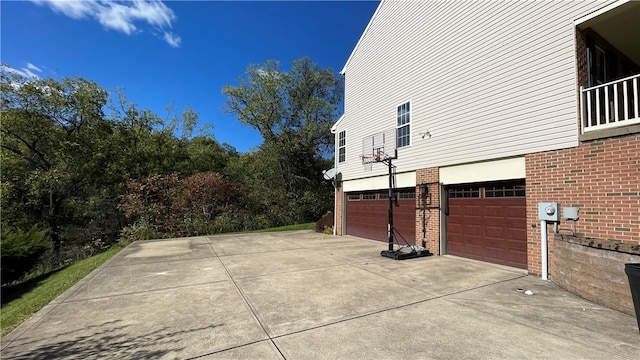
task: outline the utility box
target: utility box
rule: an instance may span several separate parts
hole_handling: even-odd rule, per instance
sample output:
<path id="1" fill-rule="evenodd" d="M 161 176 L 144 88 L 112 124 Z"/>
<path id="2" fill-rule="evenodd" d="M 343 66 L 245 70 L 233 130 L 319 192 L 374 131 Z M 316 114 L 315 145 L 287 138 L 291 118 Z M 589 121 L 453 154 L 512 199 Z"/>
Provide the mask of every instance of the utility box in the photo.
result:
<path id="1" fill-rule="evenodd" d="M 559 222 L 560 217 L 558 203 L 554 202 L 542 202 L 538 204 L 538 210 L 539 220 L 543 220 L 553 222 Z"/>
<path id="2" fill-rule="evenodd" d="M 566 220 L 572 220 L 574 221 L 579 220 L 579 208 L 575 207 L 564 207 L 563 210 L 563 218 Z"/>

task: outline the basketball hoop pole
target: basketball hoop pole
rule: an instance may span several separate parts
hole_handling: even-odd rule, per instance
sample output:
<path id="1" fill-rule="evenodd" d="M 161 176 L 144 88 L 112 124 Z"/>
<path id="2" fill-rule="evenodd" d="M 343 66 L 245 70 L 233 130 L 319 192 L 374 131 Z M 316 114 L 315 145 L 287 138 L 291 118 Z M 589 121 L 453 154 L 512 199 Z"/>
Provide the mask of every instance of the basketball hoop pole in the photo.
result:
<path id="1" fill-rule="evenodd" d="M 361 159 L 365 171 L 371 171 L 373 163 L 383 163 L 388 166 L 389 185 L 388 196 L 389 200 L 388 217 L 388 250 L 381 251 L 381 256 L 391 258 L 395 260 L 400 260 L 433 255 L 426 249 L 422 248 L 418 248 L 414 245 L 406 246 L 394 251 L 394 240 L 395 232 L 393 216 L 393 207 L 399 205 L 395 195 L 395 176 L 396 168 L 392 163 L 393 160 L 398 159 L 397 140 L 397 132 L 395 128 L 365 136 L 362 141 L 362 148 Z"/>
<path id="2" fill-rule="evenodd" d="M 394 200 L 396 205 L 399 205 L 395 196 L 395 183 L 394 178 L 395 172 L 395 168 L 392 163 L 392 160 L 398 158 L 397 152 L 394 148 L 394 155 L 391 157 L 386 155 L 382 161 L 388 166 L 389 184 L 389 198 L 388 221 L 388 251 L 381 251 L 381 256 L 391 258 L 395 260 L 402 260 L 423 257 L 432 255 L 428 249 L 423 248 L 412 245 L 401 247 L 397 250 L 394 250 L 394 233 L 395 231 L 393 221 L 393 216 Z"/>
<path id="3" fill-rule="evenodd" d="M 393 187 L 393 172 L 391 159 L 389 159 L 386 161 L 388 165 L 389 185 L 389 192 L 388 196 L 389 200 L 388 217 L 388 251 L 393 252 L 394 236 L 393 213 L 394 190 Z"/>

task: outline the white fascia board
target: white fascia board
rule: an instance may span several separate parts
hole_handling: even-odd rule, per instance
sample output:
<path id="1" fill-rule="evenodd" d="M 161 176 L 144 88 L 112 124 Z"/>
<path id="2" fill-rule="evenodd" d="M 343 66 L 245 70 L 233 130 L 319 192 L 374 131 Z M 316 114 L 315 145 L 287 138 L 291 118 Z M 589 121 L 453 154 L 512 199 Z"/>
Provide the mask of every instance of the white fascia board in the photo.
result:
<path id="1" fill-rule="evenodd" d="M 350 180 L 344 181 L 342 185 L 344 192 L 365 191 L 374 190 L 388 189 L 389 185 L 389 175 L 382 175 L 373 177 Z M 396 174 L 396 188 L 416 187 L 416 172 L 407 172 Z"/>
<path id="2" fill-rule="evenodd" d="M 582 16 L 574 20 L 574 25 L 580 28 L 583 28 L 583 26 L 579 26 L 599 16 L 630 1 L 628 0 L 617 0 L 599 9 L 588 14 Z"/>
<path id="3" fill-rule="evenodd" d="M 445 185 L 494 181 L 521 179 L 526 177 L 525 158 L 523 157 L 496 160 L 443 167 L 439 168 L 439 178 L 441 183 Z"/>
<path id="4" fill-rule="evenodd" d="M 381 0 L 379 4 L 371 18 L 367 26 L 358 41 L 356 45 L 352 51 L 343 68 L 340 72 L 340 75 L 345 75 L 346 71 L 346 69 L 350 61 L 354 54 L 357 50 L 359 45 L 366 34 L 372 23 L 374 18 L 375 18 L 385 0 Z"/>
<path id="5" fill-rule="evenodd" d="M 345 115 L 343 114 L 334 124 L 331 128 L 331 133 L 334 134 L 336 133 L 337 127 L 342 120 L 344 119 Z"/>

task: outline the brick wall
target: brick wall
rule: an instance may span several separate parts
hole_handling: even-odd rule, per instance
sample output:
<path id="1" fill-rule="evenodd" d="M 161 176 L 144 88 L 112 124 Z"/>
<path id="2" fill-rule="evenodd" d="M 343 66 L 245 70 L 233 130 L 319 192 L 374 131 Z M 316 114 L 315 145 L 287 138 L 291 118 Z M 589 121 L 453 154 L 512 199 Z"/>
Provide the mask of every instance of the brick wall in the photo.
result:
<path id="1" fill-rule="evenodd" d="M 576 28 L 576 58 L 577 80 L 577 89 L 581 87 L 588 87 L 588 74 L 587 51 L 587 47 L 586 34 L 580 30 Z M 577 90 L 576 97 L 577 114 L 581 114 L 580 102 L 581 92 Z M 581 116 L 578 116 L 577 119 L 578 125 L 578 129 L 581 129 L 582 125 L 580 123 Z"/>
<path id="2" fill-rule="evenodd" d="M 561 207 L 578 207 L 580 219 L 576 223 L 577 236 L 616 241 L 631 244 L 640 244 L 640 135 L 636 134 L 623 137 L 581 143 L 577 148 L 573 148 L 526 155 L 527 216 L 528 230 L 529 272 L 537 275 L 541 274 L 540 253 L 540 231 L 537 210 L 537 202 L 550 201 L 559 202 Z M 555 257 L 553 236 L 549 236 L 549 264 L 553 263 Z M 560 233 L 567 234 L 572 232 L 572 223 L 563 221 L 560 225 Z M 549 226 L 550 234 L 553 227 Z"/>
<path id="3" fill-rule="evenodd" d="M 582 31 L 576 28 L 576 55 L 577 75 L 578 86 L 588 86 L 588 80 L 587 57 L 587 47 L 586 34 Z M 578 95 L 578 100 L 577 102 L 579 106 L 579 92 Z"/>
<path id="4" fill-rule="evenodd" d="M 439 168 L 427 168 L 416 171 L 416 209 L 421 209 L 421 200 L 423 192 L 421 184 L 425 184 L 428 190 L 428 192 L 425 203 L 427 209 L 425 213 L 426 225 L 426 237 L 424 245 L 423 243 L 423 214 L 421 210 L 416 210 L 416 244 L 420 246 L 425 246 L 432 254 L 440 255 L 439 249 L 440 239 L 440 213 L 439 209 L 440 203 L 439 180 Z"/>
<path id="5" fill-rule="evenodd" d="M 336 230 L 336 235 L 344 235 L 344 231 L 343 227 L 344 223 L 343 221 L 344 201 L 344 193 L 343 188 L 341 183 L 339 181 L 339 186 L 337 190 L 336 205 L 335 211 L 336 217 L 336 224 L 334 225 Z"/>

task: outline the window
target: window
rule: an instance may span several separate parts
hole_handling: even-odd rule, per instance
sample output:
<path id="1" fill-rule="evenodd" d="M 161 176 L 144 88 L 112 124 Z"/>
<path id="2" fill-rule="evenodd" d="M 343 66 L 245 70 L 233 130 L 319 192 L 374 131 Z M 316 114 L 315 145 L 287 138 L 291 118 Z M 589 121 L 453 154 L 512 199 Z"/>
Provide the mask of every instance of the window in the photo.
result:
<path id="1" fill-rule="evenodd" d="M 397 197 L 400 199 L 415 199 L 415 192 L 398 192 L 398 193 Z"/>
<path id="2" fill-rule="evenodd" d="M 356 201 L 360 200 L 360 194 L 348 194 L 347 197 L 348 201 Z"/>
<path id="3" fill-rule="evenodd" d="M 449 189 L 448 192 L 448 197 L 451 198 L 479 198 L 480 196 L 480 188 L 478 187 L 458 187 L 460 188 Z"/>
<path id="4" fill-rule="evenodd" d="M 601 48 L 599 46 L 595 46 L 595 64 L 594 72 L 596 85 L 604 84 L 607 80 L 606 67 L 606 58 L 605 51 Z"/>
<path id="5" fill-rule="evenodd" d="M 611 80 L 609 77 L 617 73 L 616 64 L 610 57 L 612 54 L 607 52 L 604 48 L 598 45 L 593 37 L 587 35 L 586 39 L 587 45 L 587 64 L 588 86 L 590 87 L 603 84 Z"/>
<path id="6" fill-rule="evenodd" d="M 346 158 L 346 130 L 344 130 L 339 133 L 338 142 L 338 162 L 345 162 Z"/>
<path id="7" fill-rule="evenodd" d="M 410 112 L 410 102 L 405 103 L 397 107 L 397 125 L 396 130 L 397 144 L 396 142 L 397 148 L 408 146 L 410 145 Z"/>
<path id="8" fill-rule="evenodd" d="M 362 195 L 362 199 L 365 200 L 376 200 L 377 198 L 377 194 L 375 193 L 365 193 Z"/>
<path id="9" fill-rule="evenodd" d="M 525 185 L 520 185 L 508 184 L 506 185 L 501 185 L 489 186 L 485 187 L 485 198 L 498 197 L 525 197 Z"/>

